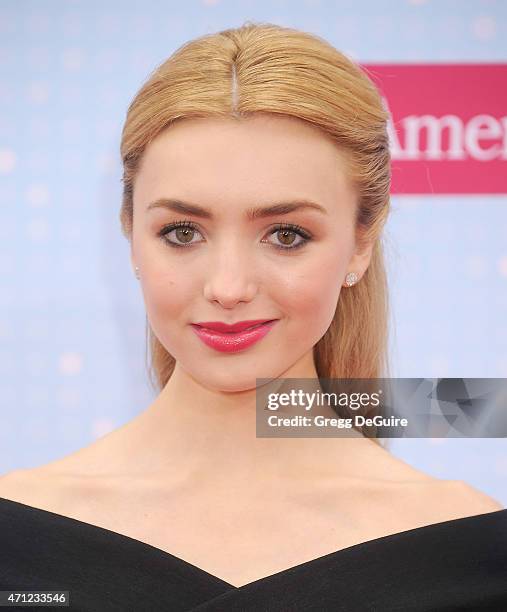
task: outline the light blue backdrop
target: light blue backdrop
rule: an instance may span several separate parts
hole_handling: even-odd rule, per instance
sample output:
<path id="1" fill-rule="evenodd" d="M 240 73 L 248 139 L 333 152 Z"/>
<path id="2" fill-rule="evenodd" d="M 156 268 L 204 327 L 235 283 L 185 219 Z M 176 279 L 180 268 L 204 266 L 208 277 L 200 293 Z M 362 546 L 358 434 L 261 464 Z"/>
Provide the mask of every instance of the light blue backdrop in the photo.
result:
<path id="1" fill-rule="evenodd" d="M 0 472 L 42 464 L 69 453 L 132 418 L 153 400 L 145 372 L 145 314 L 140 289 L 131 271 L 127 241 L 121 235 L 118 215 L 121 195 L 120 132 L 128 104 L 151 70 L 183 43 L 199 35 L 242 24 L 246 20 L 265 21 L 315 32 L 359 62 L 505 62 L 507 58 L 507 2 L 491 1 L 301 1 L 218 0 L 175 2 L 156 0 L 110 2 L 31 0 L 2 0 L 0 14 Z M 507 377 L 507 196 L 393 197 L 393 213 L 386 231 L 393 309 L 392 375 L 404 377 Z M 410 463 L 438 477 L 464 480 L 507 504 L 507 445 L 505 439 L 445 440 L 394 440 L 391 450 Z"/>

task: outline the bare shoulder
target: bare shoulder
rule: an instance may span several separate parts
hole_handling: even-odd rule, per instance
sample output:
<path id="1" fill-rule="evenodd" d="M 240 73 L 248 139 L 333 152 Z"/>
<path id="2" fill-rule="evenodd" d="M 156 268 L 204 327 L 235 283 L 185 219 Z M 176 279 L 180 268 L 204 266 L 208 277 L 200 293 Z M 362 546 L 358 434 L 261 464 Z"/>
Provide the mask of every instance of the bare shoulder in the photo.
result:
<path id="1" fill-rule="evenodd" d="M 78 505 L 82 499 L 86 503 L 112 486 L 112 479 L 108 473 L 104 472 L 104 466 L 108 466 L 107 455 L 101 450 L 105 447 L 104 440 L 105 436 L 88 446 L 68 455 L 38 466 L 27 468 L 20 468 L 0 475 L 0 497 L 8 499 L 43 509 L 60 511 L 68 509 L 71 504 Z"/>
<path id="2" fill-rule="evenodd" d="M 461 480 L 451 480 L 433 479 L 433 480 L 406 488 L 402 503 L 409 520 L 422 525 L 476 516 L 482 514 L 491 513 L 503 509 L 502 505 L 492 497 Z"/>
<path id="3" fill-rule="evenodd" d="M 505 509 L 499 501 L 487 494 L 477 489 L 471 485 L 461 480 L 450 480 L 443 482 L 447 483 L 448 489 L 448 499 L 458 507 L 462 507 L 467 512 L 471 515 L 474 514 L 480 514 Z"/>
<path id="4" fill-rule="evenodd" d="M 23 495 L 23 492 L 27 485 L 26 475 L 30 470 L 17 469 L 0 475 L 0 497 L 10 498 L 17 498 Z M 38 482 L 36 478 L 34 482 Z"/>
<path id="5" fill-rule="evenodd" d="M 147 498 L 152 490 L 152 483 L 147 479 L 134 479 L 129 476 L 105 473 L 100 475 L 87 471 L 70 469 L 67 463 L 62 461 L 26 469 L 18 469 L 0 476 L 0 497 L 40 509 L 85 521 L 93 524 L 107 522 L 114 525 L 116 513 L 123 507 L 133 507 L 137 492 L 141 492 L 141 499 Z"/>
<path id="6" fill-rule="evenodd" d="M 40 470 L 36 468 L 30 469 L 18 469 L 7 473 L 0 476 L 0 497 L 6 499 L 33 506 L 43 508 L 53 503 L 54 493 L 53 487 L 50 486 L 50 482 Z"/>
<path id="7" fill-rule="evenodd" d="M 414 507 L 415 512 L 429 513 L 433 511 L 439 516 L 470 516 L 504 509 L 499 501 L 462 480 L 442 479 L 430 475 L 410 465 L 401 459 L 389 453 L 378 449 L 374 449 L 379 453 L 377 464 L 382 474 L 389 474 L 393 485 L 392 492 L 396 491 L 396 498 L 405 501 L 407 506 Z M 382 479 L 377 488 L 382 489 Z M 389 492 L 390 487 L 386 487 L 385 491 Z"/>
<path id="8" fill-rule="evenodd" d="M 97 485 L 82 478 L 76 478 L 64 473 L 59 473 L 53 470 L 49 470 L 44 466 L 32 468 L 15 470 L 0 476 L 0 497 L 45 510 L 62 513 L 68 512 L 79 499 L 92 499 L 97 490 Z"/>

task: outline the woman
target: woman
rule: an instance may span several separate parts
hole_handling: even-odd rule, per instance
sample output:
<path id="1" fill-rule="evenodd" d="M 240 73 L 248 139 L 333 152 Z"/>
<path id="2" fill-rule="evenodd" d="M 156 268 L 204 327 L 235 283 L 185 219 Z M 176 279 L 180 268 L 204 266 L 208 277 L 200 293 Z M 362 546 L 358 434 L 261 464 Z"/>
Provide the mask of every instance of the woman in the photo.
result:
<path id="1" fill-rule="evenodd" d="M 507 609 L 507 512 L 496 501 L 462 482 L 437 480 L 392 456 L 378 441 L 360 434 L 331 438 L 257 438 L 255 430 L 257 379 L 376 378 L 386 374 L 387 305 L 381 234 L 389 210 L 390 158 L 386 128 L 388 117 L 379 93 L 362 70 L 322 39 L 292 29 L 248 23 L 241 27 L 202 37 L 181 47 L 151 75 L 129 107 L 120 147 L 124 166 L 124 195 L 120 218 L 146 304 L 152 371 L 159 394 L 150 406 L 127 424 L 73 454 L 38 468 L 14 471 L 0 479 L 1 546 L 0 589 L 46 589 L 70 591 L 70 608 L 82 610 L 374 610 Z"/>

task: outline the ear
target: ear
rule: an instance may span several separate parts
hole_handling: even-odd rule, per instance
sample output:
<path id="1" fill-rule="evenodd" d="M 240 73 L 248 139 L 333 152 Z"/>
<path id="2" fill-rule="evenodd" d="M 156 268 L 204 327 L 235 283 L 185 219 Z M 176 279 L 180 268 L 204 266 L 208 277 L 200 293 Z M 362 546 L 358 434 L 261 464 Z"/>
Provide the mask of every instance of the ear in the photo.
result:
<path id="1" fill-rule="evenodd" d="M 358 279 L 356 282 L 360 280 L 366 271 L 370 263 L 374 245 L 373 241 L 365 244 L 367 245 L 358 246 L 352 256 L 347 267 L 346 274 L 353 272 L 357 275 Z"/>

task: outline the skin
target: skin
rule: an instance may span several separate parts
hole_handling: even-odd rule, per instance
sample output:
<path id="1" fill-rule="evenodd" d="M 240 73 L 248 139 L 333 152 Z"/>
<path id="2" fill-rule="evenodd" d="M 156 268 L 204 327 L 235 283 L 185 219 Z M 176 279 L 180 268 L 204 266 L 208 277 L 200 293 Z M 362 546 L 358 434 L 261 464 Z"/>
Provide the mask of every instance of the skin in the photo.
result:
<path id="1" fill-rule="evenodd" d="M 255 437 L 256 378 L 286 377 L 317 378 L 312 349 L 330 326 L 347 272 L 354 271 L 361 278 L 371 258 L 371 248 L 360 253 L 356 246 L 354 227 L 356 196 L 348 184 L 344 161 L 336 147 L 315 128 L 291 118 L 256 117 L 244 121 L 200 119 L 178 123 L 149 144 L 134 186 L 134 227 L 132 245 L 132 266 L 139 266 L 141 286 L 149 319 L 158 338 L 177 360 L 174 374 L 143 420 L 143 440 L 150 439 L 151 470 L 163 466 L 168 459 L 211 478 L 222 474 L 239 479 L 255 475 L 287 477 L 287 466 L 295 472 L 319 466 L 342 455 L 342 439 L 328 444 L 321 439 L 259 439 Z M 190 327 L 192 321 L 231 321 L 276 318 L 280 320 L 262 341 L 243 351 L 231 354 L 220 353 L 204 345 Z M 266 219 L 246 220 L 245 212 L 249 207 L 307 198 L 321 205 L 326 212 L 303 210 Z M 187 219 L 199 224 L 191 239 L 192 247 L 171 247 L 157 235 L 165 225 Z M 208 207 L 214 219 L 201 219 L 160 208 L 147 210 L 148 204 L 166 196 Z M 282 240 L 273 227 L 282 222 L 297 224 L 313 236 L 310 242 L 290 252 L 275 248 Z M 182 243 L 174 230 L 168 239 Z M 289 238 L 297 244 L 302 239 L 296 234 Z M 359 451 L 372 442 L 355 444 Z"/>
<path id="2" fill-rule="evenodd" d="M 442 481 L 426 475 L 359 435 L 348 438 L 255 438 L 256 378 L 317 378 L 312 351 L 330 325 L 347 272 L 354 271 L 361 278 L 371 259 L 371 250 L 358 251 L 354 231 L 355 196 L 348 186 L 344 161 L 336 147 L 316 129 L 300 121 L 284 118 L 257 117 L 243 121 L 198 119 L 177 123 L 149 144 L 134 186 L 134 228 L 130 261 L 140 269 L 140 284 L 152 329 L 177 361 L 172 378 L 150 406 L 129 422 L 77 452 L 39 468 L 15 471 L 0 478 L 0 496 L 81 520 L 132 537 L 174 554 L 237 586 L 355 544 L 424 525 L 501 509 L 498 502 L 460 481 Z M 194 321 L 230 321 L 279 318 L 278 323 L 261 341 L 240 353 L 219 353 L 203 344 L 189 325 Z M 303 198 L 318 202 L 327 212 L 300 211 L 281 217 L 248 221 L 243 214 L 250 207 Z M 185 218 L 199 224 L 191 247 L 172 248 L 158 235 L 163 226 Z M 281 222 L 298 224 L 313 236 L 313 240 L 291 254 L 274 248 L 283 239 L 272 229 Z M 184 200 L 210 209 L 214 219 L 199 219 L 162 209 L 147 210 L 149 203 L 163 197 Z"/>

